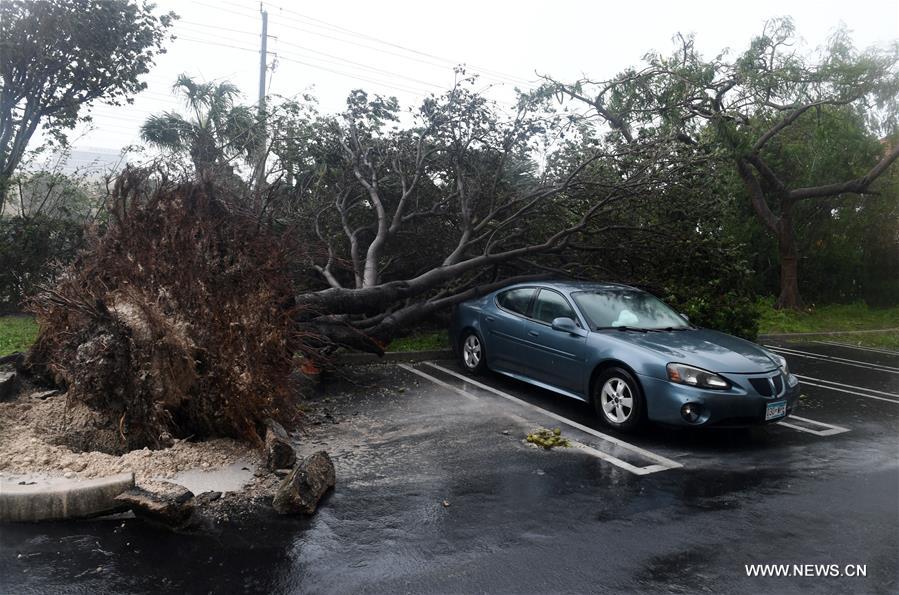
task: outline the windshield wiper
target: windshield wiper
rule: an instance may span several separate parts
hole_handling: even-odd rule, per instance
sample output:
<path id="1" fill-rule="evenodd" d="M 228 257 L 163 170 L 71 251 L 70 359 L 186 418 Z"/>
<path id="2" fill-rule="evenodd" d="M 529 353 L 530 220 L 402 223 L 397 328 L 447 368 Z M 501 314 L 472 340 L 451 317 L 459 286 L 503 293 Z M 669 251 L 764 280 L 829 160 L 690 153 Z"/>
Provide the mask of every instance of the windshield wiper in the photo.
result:
<path id="1" fill-rule="evenodd" d="M 619 326 L 597 327 L 596 329 L 597 331 L 602 330 L 611 330 L 632 331 L 636 331 L 646 333 L 647 329 L 636 327 L 623 325 Z"/>

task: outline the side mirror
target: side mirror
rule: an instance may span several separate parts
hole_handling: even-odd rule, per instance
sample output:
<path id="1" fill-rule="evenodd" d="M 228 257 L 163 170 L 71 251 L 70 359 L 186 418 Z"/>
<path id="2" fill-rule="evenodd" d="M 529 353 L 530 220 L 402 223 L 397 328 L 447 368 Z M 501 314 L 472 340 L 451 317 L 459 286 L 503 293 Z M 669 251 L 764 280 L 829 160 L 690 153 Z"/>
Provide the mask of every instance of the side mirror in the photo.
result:
<path id="1" fill-rule="evenodd" d="M 561 317 L 553 319 L 552 323 L 552 330 L 574 334 L 578 334 L 578 327 L 573 319 L 566 317 Z"/>

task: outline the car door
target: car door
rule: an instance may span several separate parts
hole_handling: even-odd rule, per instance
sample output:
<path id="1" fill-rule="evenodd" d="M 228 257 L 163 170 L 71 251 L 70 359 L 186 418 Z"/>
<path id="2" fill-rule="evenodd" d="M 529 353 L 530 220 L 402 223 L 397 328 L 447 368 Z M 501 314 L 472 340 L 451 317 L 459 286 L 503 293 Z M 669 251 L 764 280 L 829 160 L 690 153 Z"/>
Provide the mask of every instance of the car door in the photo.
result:
<path id="1" fill-rule="evenodd" d="M 535 287 L 520 287 L 506 290 L 497 294 L 495 302 L 482 313 L 481 326 L 487 332 L 485 336 L 488 366 L 496 370 L 519 373 L 525 368 L 522 356 L 525 349 L 526 318 L 537 290 Z"/>
<path id="2" fill-rule="evenodd" d="M 526 324 L 526 337 L 529 355 L 528 359 L 529 369 L 527 375 L 539 381 L 579 394 L 585 394 L 584 379 L 584 371 L 587 333 L 583 329 L 583 325 L 567 299 L 560 292 L 542 287 L 535 299 Z M 572 318 L 578 325 L 579 334 L 575 335 L 568 332 L 554 330 L 551 325 L 553 320 L 560 317 Z"/>

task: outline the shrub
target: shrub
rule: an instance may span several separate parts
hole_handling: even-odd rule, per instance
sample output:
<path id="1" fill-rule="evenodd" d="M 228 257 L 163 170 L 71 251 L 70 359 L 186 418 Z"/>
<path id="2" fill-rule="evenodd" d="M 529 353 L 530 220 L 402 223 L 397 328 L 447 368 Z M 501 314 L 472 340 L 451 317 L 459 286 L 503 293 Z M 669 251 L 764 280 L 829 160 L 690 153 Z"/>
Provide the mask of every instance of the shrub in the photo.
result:
<path id="1" fill-rule="evenodd" d="M 22 302 L 36 290 L 37 286 L 48 281 L 59 264 L 69 263 L 83 244 L 82 224 L 70 220 L 36 216 L 27 218 L 0 218 L 0 313 L 20 312 Z"/>

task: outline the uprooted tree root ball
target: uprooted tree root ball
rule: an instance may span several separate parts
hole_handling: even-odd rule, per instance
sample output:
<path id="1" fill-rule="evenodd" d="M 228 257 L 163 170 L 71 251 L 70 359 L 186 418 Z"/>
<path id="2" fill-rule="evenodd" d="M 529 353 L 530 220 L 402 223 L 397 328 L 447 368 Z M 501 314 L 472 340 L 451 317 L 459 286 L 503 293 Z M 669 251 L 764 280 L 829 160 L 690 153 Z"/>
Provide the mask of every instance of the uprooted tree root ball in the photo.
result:
<path id="1" fill-rule="evenodd" d="M 67 388 L 69 397 L 88 406 L 103 420 L 94 444 L 85 444 L 83 431 L 73 447 L 115 453 L 143 447 L 167 447 L 172 438 L 226 436 L 259 442 L 263 419 L 291 420 L 289 379 L 295 354 L 304 352 L 304 342 L 293 322 L 297 309 L 289 273 L 286 241 L 235 210 L 211 186 L 185 185 L 146 192 L 135 190 L 141 186 L 127 175 L 119 180 L 114 196 L 113 218 L 104 234 L 94 239 L 51 289 L 46 287 L 29 305 L 40 323 L 40 333 L 28 360 L 33 372 Z"/>

